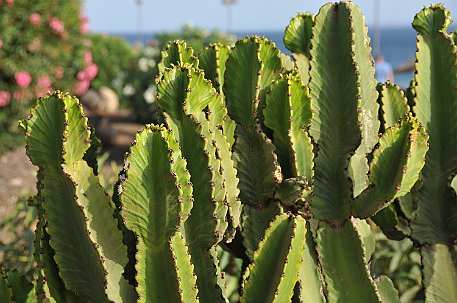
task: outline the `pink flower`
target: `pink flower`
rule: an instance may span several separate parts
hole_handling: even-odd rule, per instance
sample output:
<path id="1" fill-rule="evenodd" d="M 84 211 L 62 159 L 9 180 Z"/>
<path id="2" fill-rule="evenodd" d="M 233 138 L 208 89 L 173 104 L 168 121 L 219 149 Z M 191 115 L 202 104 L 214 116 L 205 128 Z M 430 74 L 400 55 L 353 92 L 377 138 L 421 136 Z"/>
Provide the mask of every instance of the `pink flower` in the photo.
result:
<path id="1" fill-rule="evenodd" d="M 13 98 L 17 100 L 21 100 L 24 96 L 23 92 L 19 91 L 15 91 L 14 93 L 13 91 Z"/>
<path id="2" fill-rule="evenodd" d="M 14 0 L 6 0 L 6 3 L 9 5 L 13 5 L 14 4 Z"/>
<path id="3" fill-rule="evenodd" d="M 77 74 L 77 79 L 81 81 L 86 80 L 88 80 L 88 76 L 85 70 L 81 70 L 83 71 L 79 71 Z"/>
<path id="4" fill-rule="evenodd" d="M 98 72 L 98 68 L 96 64 L 92 63 L 86 69 L 86 74 L 89 80 L 91 80 L 95 78 Z"/>
<path id="5" fill-rule="evenodd" d="M 90 85 L 90 81 L 88 80 L 82 80 L 76 85 L 75 90 L 76 95 L 80 95 L 79 96 L 83 94 L 89 89 Z"/>
<path id="6" fill-rule="evenodd" d="M 80 18 L 81 21 L 80 30 L 81 33 L 84 33 L 89 31 L 88 27 L 89 19 L 87 16 L 81 15 Z"/>
<path id="7" fill-rule="evenodd" d="M 40 14 L 39 14 L 35 12 L 36 13 L 32 13 L 29 17 L 29 19 L 28 19 L 31 24 L 36 25 L 40 25 L 41 23 L 41 18 Z"/>
<path id="8" fill-rule="evenodd" d="M 60 67 L 58 67 L 54 69 L 54 75 L 56 78 L 57 79 L 62 79 L 62 78 L 64 75 L 64 69 Z"/>
<path id="9" fill-rule="evenodd" d="M 7 91 L 0 91 L 0 107 L 3 107 L 8 105 L 9 103 L 10 97 L 11 99 L 11 94 Z"/>
<path id="10" fill-rule="evenodd" d="M 84 55 L 84 59 L 87 64 L 89 64 L 93 62 L 93 59 L 92 54 L 90 50 L 86 50 Z"/>
<path id="11" fill-rule="evenodd" d="M 49 23 L 51 29 L 55 32 L 61 34 L 64 32 L 64 24 L 59 18 L 55 17 L 51 17 Z"/>
<path id="12" fill-rule="evenodd" d="M 39 86 L 44 89 L 49 89 L 51 86 L 51 81 L 48 75 L 42 75 L 38 77 L 37 82 L 38 86 Z"/>
<path id="13" fill-rule="evenodd" d="M 1 38 L 0 41 L 0 50 L 3 46 L 3 42 Z M 2 0 L 0 0 L 0 1 L 1 1 Z"/>
<path id="14" fill-rule="evenodd" d="M 80 31 L 81 33 L 85 33 L 89 32 L 89 29 L 87 24 L 82 23 L 80 26 Z"/>
<path id="15" fill-rule="evenodd" d="M 18 86 L 25 88 L 29 86 L 31 82 L 32 79 L 28 72 L 19 72 L 15 74 L 15 79 Z"/>

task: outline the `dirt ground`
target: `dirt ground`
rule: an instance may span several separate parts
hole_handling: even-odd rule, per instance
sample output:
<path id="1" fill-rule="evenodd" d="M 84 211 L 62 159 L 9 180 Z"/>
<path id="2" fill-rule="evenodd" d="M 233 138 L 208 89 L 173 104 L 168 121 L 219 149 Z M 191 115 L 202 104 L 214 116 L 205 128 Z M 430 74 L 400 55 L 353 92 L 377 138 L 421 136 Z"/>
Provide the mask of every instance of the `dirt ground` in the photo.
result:
<path id="1" fill-rule="evenodd" d="M 32 193 L 36 192 L 35 184 L 36 180 L 35 174 L 37 170 L 33 164 L 29 160 L 25 152 L 25 147 L 20 147 L 16 149 L 1 155 L 0 156 L 0 219 L 11 210 L 18 197 L 22 194 Z"/>

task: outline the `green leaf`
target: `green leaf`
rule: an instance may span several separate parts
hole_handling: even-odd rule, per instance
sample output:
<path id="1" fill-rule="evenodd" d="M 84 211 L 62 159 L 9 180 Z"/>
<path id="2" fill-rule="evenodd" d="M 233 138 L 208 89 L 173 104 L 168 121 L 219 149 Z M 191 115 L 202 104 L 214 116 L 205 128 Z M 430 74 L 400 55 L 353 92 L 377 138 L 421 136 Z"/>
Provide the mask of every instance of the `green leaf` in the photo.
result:
<path id="1" fill-rule="evenodd" d="M 378 109 L 379 107 L 377 102 L 378 94 L 376 87 L 377 82 L 375 78 L 375 70 L 373 62 L 372 51 L 370 44 L 370 39 L 368 35 L 368 27 L 366 26 L 365 19 L 359 8 L 352 2 L 346 2 L 349 10 L 352 22 L 351 27 L 353 30 L 353 37 L 354 45 L 352 49 L 354 53 L 353 57 L 356 68 L 358 96 L 359 119 L 361 126 L 361 135 L 362 137 L 361 144 L 355 153 L 366 154 L 371 152 L 378 140 L 378 133 L 380 125 L 378 118 Z"/>
<path id="2" fill-rule="evenodd" d="M 283 53 L 280 53 L 281 60 L 281 64 L 283 67 L 285 71 L 290 71 L 295 68 L 295 64 L 291 57 Z"/>
<path id="3" fill-rule="evenodd" d="M 375 223 L 389 239 L 397 240 L 397 241 L 401 240 L 410 234 L 409 226 L 405 226 L 400 220 L 397 214 L 397 212 L 394 204 L 397 202 L 394 202 L 384 208 L 371 218 Z"/>
<path id="4" fill-rule="evenodd" d="M 0 279 L 0 296 L 1 302 L 8 303 L 10 302 L 15 303 L 33 303 L 37 302 L 33 295 L 34 293 L 33 285 L 23 276 L 20 275 L 17 270 L 9 271 L 2 269 Z"/>
<path id="5" fill-rule="evenodd" d="M 234 155 L 239 181 L 240 196 L 241 202 L 245 205 L 261 208 L 268 204 L 269 200 L 273 199 L 275 188 L 275 174 L 277 170 L 276 161 L 274 153 L 274 147 L 271 141 L 265 137 L 265 135 L 259 131 L 254 129 L 248 129 L 238 124 L 235 133 L 237 139 L 234 146 Z"/>
<path id="6" fill-rule="evenodd" d="M 100 256 L 104 270 L 107 283 L 106 288 L 106 292 L 110 300 L 116 302 L 123 302 L 132 300 L 135 297 L 133 289 L 123 277 L 124 269 L 128 262 L 127 252 L 127 248 L 123 243 L 122 232 L 118 228 L 118 221 L 114 217 L 114 209 L 111 205 L 110 199 L 100 184 L 98 177 L 94 175 L 91 167 L 89 167 L 85 161 L 81 160 L 76 162 L 72 166 L 63 165 L 64 172 L 68 173 L 75 183 L 76 197 L 76 202 L 83 212 L 86 222 L 88 236 L 95 245 Z"/>
<path id="7" fill-rule="evenodd" d="M 399 300 L 398 292 L 395 288 L 392 282 L 388 277 L 384 276 L 380 276 L 380 277 L 375 280 L 375 281 L 381 300 L 382 303 L 400 303 L 400 298 Z"/>
<path id="8" fill-rule="evenodd" d="M 277 203 L 270 203 L 268 206 L 260 208 L 255 208 L 248 205 L 243 205 L 242 212 L 242 220 L 241 229 L 243 237 L 243 244 L 246 249 L 246 254 L 252 261 L 254 251 L 258 249 L 258 245 L 265 235 L 265 231 L 276 216 L 281 213 L 281 210 Z"/>
<path id="9" fill-rule="evenodd" d="M 377 295 L 375 286 L 364 259 L 364 254 L 363 243 L 355 227 L 351 221 L 346 221 L 332 225 L 323 221 L 319 223 L 316 242 L 318 254 L 324 277 L 326 287 L 328 292 L 327 297 L 328 303 L 339 302 L 356 302 L 377 303 L 381 300 Z"/>
<path id="10" fill-rule="evenodd" d="M 365 19 L 357 6 L 351 2 L 347 2 L 350 13 L 352 24 L 354 44 L 352 48 L 354 53 L 354 63 L 356 68 L 358 92 L 358 119 L 361 129 L 361 144 L 357 149 L 354 156 L 351 157 L 349 171 L 353 184 L 354 197 L 358 196 L 368 185 L 368 172 L 369 168 L 366 154 L 370 153 L 377 142 L 380 123 L 378 119 L 378 106 L 377 102 L 378 93 L 376 90 L 376 81 L 374 76 L 375 72 L 373 62 L 372 51 L 368 34 L 368 29 L 365 23 Z"/>
<path id="11" fill-rule="evenodd" d="M 174 67 L 164 72 L 160 81 L 158 81 L 158 96 L 157 101 L 159 106 L 163 109 L 176 120 L 181 120 L 183 114 L 192 114 L 198 117 L 202 110 L 217 98 L 216 92 L 209 82 L 205 79 L 202 71 L 193 69 L 188 66 L 182 67 Z"/>
<path id="12" fill-rule="evenodd" d="M 271 86 L 271 91 L 267 94 L 266 101 L 266 106 L 264 110 L 264 122 L 267 127 L 273 131 L 273 139 L 277 152 L 278 158 L 284 178 L 289 178 L 301 175 L 307 177 L 310 181 L 313 174 L 312 170 L 313 164 L 313 160 L 312 145 L 305 129 L 309 126 L 312 115 L 308 89 L 303 86 L 298 76 L 290 75 L 286 75 Z"/>
<path id="13" fill-rule="evenodd" d="M 298 54 L 303 54 L 309 57 L 310 53 L 311 46 L 311 42 L 312 28 L 314 20 L 314 16 L 309 13 L 305 14 L 301 13 L 296 16 L 297 17 L 292 18 L 285 30 L 283 41 L 285 46 L 293 53 Z"/>
<path id="14" fill-rule="evenodd" d="M 227 230 L 226 241 L 231 240 L 234 236 L 236 228 L 238 228 L 240 224 L 241 209 L 242 205 L 239 196 L 240 191 L 238 187 L 239 180 L 238 179 L 234 161 L 232 158 L 231 146 L 221 130 L 214 128 L 213 131 L 214 140 L 217 147 L 217 155 L 220 160 L 220 171 L 223 178 L 224 186 L 226 190 L 226 195 L 225 199 L 228 204 L 228 216 L 229 230 Z"/>
<path id="15" fill-rule="evenodd" d="M 457 117 L 457 65 L 456 46 L 449 35 L 444 32 L 451 21 L 449 12 L 441 5 L 435 5 L 423 9 L 414 19 L 413 26 L 418 32 L 416 57 L 417 61 L 414 81 L 415 103 L 413 110 L 418 120 L 423 125 L 430 136 L 429 142 L 430 146 L 426 156 L 426 163 L 422 173 L 422 185 L 417 191 L 416 197 L 417 201 L 416 220 L 412 223 L 413 237 L 421 243 L 437 243 L 446 244 L 456 239 L 457 223 L 457 205 L 455 201 L 454 192 L 449 186 L 449 180 L 457 171 L 457 126 L 455 122 Z"/>
<path id="16" fill-rule="evenodd" d="M 84 293 L 89 286 L 78 288 L 82 285 L 93 282 L 84 277 L 84 273 L 80 273 L 81 282 L 74 278 L 71 274 L 71 270 L 79 271 L 81 265 L 76 262 L 69 262 L 73 259 L 81 259 L 82 255 L 78 251 L 78 247 L 74 247 L 72 252 L 67 255 L 65 245 L 71 245 L 72 237 L 80 238 L 82 252 L 85 247 L 92 260 L 86 265 L 89 272 L 95 270 L 100 264 L 92 268 L 90 264 L 95 265 L 95 259 L 99 259 L 103 268 L 101 271 L 105 281 L 110 300 L 120 301 L 122 296 L 128 298 L 129 287 L 122 275 L 127 261 L 127 251 L 122 242 L 122 234 L 117 228 L 117 221 L 113 218 L 114 210 L 110 204 L 110 200 L 94 174 L 94 170 L 83 159 L 90 148 L 91 138 L 90 130 L 87 119 L 83 114 L 82 107 L 77 99 L 58 93 L 41 100 L 33 112 L 38 113 L 36 118 L 27 122 L 27 127 L 31 129 L 26 139 L 31 147 L 30 157 L 43 169 L 40 174 L 40 182 L 45 188 L 39 192 L 42 197 L 43 208 L 48 226 L 48 231 L 51 236 L 51 245 L 56 251 L 55 259 L 60 269 L 61 276 L 72 291 Z M 62 164 L 39 162 L 46 157 L 40 154 L 47 152 L 45 141 L 62 141 Z M 49 184 L 50 180 L 59 179 L 57 185 L 64 187 L 59 196 L 65 200 L 60 201 L 56 199 L 46 185 L 52 188 L 57 184 Z M 60 107 L 57 103 L 64 106 L 61 112 L 54 112 L 54 116 L 49 115 L 44 118 L 44 113 L 52 113 L 48 106 Z M 39 131 L 46 128 L 54 128 L 54 132 L 50 132 L 47 136 L 40 136 Z M 68 214 L 69 221 L 73 220 L 73 224 L 64 222 L 61 217 L 62 212 Z M 100 271 L 92 276 L 100 282 Z M 55 124 L 57 122 L 62 123 L 63 129 Z M 82 235 L 75 235 L 79 229 Z M 94 154 L 91 160 L 97 160 Z M 62 228 L 61 224 L 66 225 L 66 229 Z M 84 295 L 89 298 L 89 291 Z M 118 293 L 126 291 L 124 295 Z"/>
<path id="17" fill-rule="evenodd" d="M 316 245 L 314 241 L 313 236 L 310 230 L 310 225 L 307 221 L 306 227 L 307 231 L 306 236 L 306 243 L 302 257 L 303 261 L 300 268 L 299 274 L 299 278 L 296 289 L 298 290 L 300 302 L 307 302 L 322 303 L 326 302 L 324 294 L 324 289 L 321 272 L 319 265 L 317 252 L 315 247 Z"/>
<path id="18" fill-rule="evenodd" d="M 121 175 L 121 191 L 122 215 L 125 220 L 125 227 L 134 232 L 137 238 L 136 269 L 137 273 L 136 278 L 138 285 L 136 289 L 141 300 L 145 302 L 175 302 L 180 301 L 178 293 L 182 291 L 178 282 L 173 255 L 169 242 L 187 215 L 184 211 L 185 208 L 189 210 L 192 203 L 192 188 L 190 182 L 190 177 L 186 169 L 186 163 L 181 154 L 173 134 L 162 127 L 149 126 L 137 135 L 136 140 L 126 161 L 127 172 L 125 176 Z"/>
<path id="19" fill-rule="evenodd" d="M 309 13 L 305 14 L 300 14 L 291 20 L 284 33 L 284 44 L 291 52 L 297 66 L 303 84 L 307 85 L 309 81 L 309 68 L 312 28 L 314 21 L 314 16 Z"/>
<path id="20" fill-rule="evenodd" d="M 98 175 L 99 171 L 99 165 L 100 165 L 98 157 L 102 148 L 101 141 L 96 137 L 95 133 L 95 129 L 92 127 L 90 127 L 90 146 L 89 148 L 84 155 L 83 159 L 93 170 L 94 175 Z"/>
<path id="21" fill-rule="evenodd" d="M 457 46 L 457 30 L 454 30 L 450 35 L 455 45 L 456 44 Z"/>
<path id="22" fill-rule="evenodd" d="M 369 224 L 364 220 L 362 220 L 354 218 L 352 222 L 362 241 L 362 245 L 364 250 L 365 263 L 367 263 L 368 264 L 371 259 L 371 257 L 375 250 L 375 238 Z"/>
<path id="23" fill-rule="evenodd" d="M 40 303 L 42 299 L 50 300 L 48 302 L 83 302 L 84 300 L 78 297 L 74 292 L 67 290 L 62 279 L 60 277 L 58 272 L 59 270 L 54 259 L 54 252 L 49 243 L 49 236 L 45 230 L 44 225 L 44 220 L 42 210 L 39 209 L 39 219 L 35 233 L 35 260 L 39 266 L 37 269 L 37 282 L 35 287 L 36 295 Z"/>
<path id="24" fill-rule="evenodd" d="M 260 47 L 258 42 L 258 38 L 245 38 L 238 41 L 230 53 L 226 63 L 226 71 L 224 77 L 224 82 L 223 91 L 226 98 L 228 112 L 231 119 L 242 125 L 254 125 L 258 101 L 258 77 L 257 73 L 261 70 L 261 63 L 257 53 Z"/>
<path id="25" fill-rule="evenodd" d="M 55 94 L 54 95 L 39 99 L 36 105 L 32 110 L 28 120 L 23 120 L 19 122 L 25 134 L 26 148 L 27 155 L 35 166 L 44 167 L 50 166 L 53 167 L 60 165 L 62 161 L 62 149 L 63 143 L 61 139 L 64 131 L 64 123 L 65 117 L 63 112 L 65 104 L 62 101 L 63 95 Z"/>
<path id="26" fill-rule="evenodd" d="M 394 125 L 403 117 L 410 111 L 404 92 L 400 88 L 400 87 L 390 82 L 385 83 L 387 84 L 381 84 L 378 86 L 379 96 L 379 101 L 381 105 L 383 122 L 384 130 Z"/>
<path id="27" fill-rule="evenodd" d="M 267 90 L 272 81 L 278 76 L 282 69 L 280 53 L 272 41 L 268 41 L 264 38 L 254 37 L 250 38 L 245 38 L 238 41 L 232 50 L 226 63 L 226 70 L 224 80 L 224 94 L 226 99 L 229 116 L 239 124 L 248 127 L 256 124 L 255 118 L 262 115 L 256 111 L 262 108 Z"/>
<path id="28" fill-rule="evenodd" d="M 60 97 L 65 105 L 64 115 L 65 123 L 64 121 L 65 128 L 63 132 L 63 147 L 62 151 L 64 163 L 69 166 L 73 166 L 77 162 L 83 158 L 86 152 L 90 147 L 90 128 L 88 125 L 88 119 L 84 115 L 82 106 L 76 98 L 75 99 L 67 95 Z M 54 139 L 60 139 L 58 136 Z"/>
<path id="29" fill-rule="evenodd" d="M 362 131 L 358 125 L 359 121 L 358 109 L 360 105 L 360 95 L 358 71 L 352 55 L 354 48 L 350 45 L 354 44 L 353 25 L 350 20 L 351 12 L 347 2 L 337 4 L 327 4 L 322 7 L 315 19 L 312 38 L 310 82 L 309 86 L 314 114 L 311 121 L 310 134 L 319 148 L 315 159 L 314 173 L 315 177 L 314 188 L 314 197 L 311 202 L 314 216 L 318 219 L 325 220 L 342 220 L 350 217 L 349 205 L 352 197 L 352 187 L 348 179 L 347 169 L 349 156 L 357 149 L 361 142 Z"/>
<path id="30" fill-rule="evenodd" d="M 267 230 L 265 234 L 264 240 L 260 242 L 259 247 L 254 254 L 254 258 L 253 262 L 247 269 L 243 285 L 243 294 L 241 298 L 241 302 L 259 302 L 263 303 L 272 302 L 290 302 L 293 295 L 293 290 L 298 278 L 298 273 L 302 260 L 302 253 L 306 242 L 305 238 L 306 230 L 306 222 L 301 216 L 291 217 L 285 214 L 276 217 Z M 271 264 L 276 264 L 276 266 L 271 266 Z"/>
<path id="31" fill-rule="evenodd" d="M 215 302 L 224 301 L 224 294 L 218 282 L 217 272 L 214 259 L 210 251 L 223 237 L 228 225 L 226 218 L 228 209 L 225 203 L 226 191 L 223 184 L 224 179 L 220 172 L 221 162 L 216 156 L 216 147 L 212 142 L 214 133 L 210 129 L 210 123 L 202 117 L 198 120 L 192 116 L 184 116 L 180 125 L 170 119 L 167 120 L 169 125 L 179 133 L 179 143 L 184 157 L 186 158 L 193 186 L 194 202 L 191 214 L 184 224 L 186 240 L 195 270 L 199 292 L 199 298 L 201 302 Z"/>
<path id="32" fill-rule="evenodd" d="M 440 4 L 432 5 L 428 7 L 424 7 L 414 18 L 412 25 L 415 30 L 422 36 L 426 37 L 430 37 L 435 35 L 440 32 L 442 33 L 446 31 L 446 30 L 452 22 L 450 12 L 446 10 L 444 6 Z"/>
<path id="33" fill-rule="evenodd" d="M 454 252 L 452 252 L 452 248 L 447 247 L 446 245 L 437 244 L 433 246 L 423 246 L 421 249 L 421 253 L 423 269 L 423 275 L 424 279 L 423 284 L 425 288 L 425 299 L 427 303 L 446 303 L 457 302 L 457 270 L 456 265 L 457 260 Z"/>
<path id="34" fill-rule="evenodd" d="M 170 245 L 172 249 L 173 259 L 175 263 L 180 292 L 181 302 L 189 303 L 198 302 L 198 292 L 196 284 L 196 277 L 194 273 L 194 268 L 191 262 L 191 258 L 188 252 L 188 248 L 185 244 L 185 240 L 180 232 L 176 232 L 176 234 L 172 237 L 170 241 Z"/>
<path id="35" fill-rule="evenodd" d="M 199 60 L 200 62 L 199 67 L 204 70 L 205 74 L 205 78 L 211 81 L 213 85 L 219 93 L 223 96 L 224 75 L 226 67 L 226 62 L 228 58 L 230 51 L 230 47 L 220 44 L 213 44 L 208 47 L 205 47 L 199 55 Z"/>
<path id="36" fill-rule="evenodd" d="M 423 128 L 410 117 L 400 122 L 386 131 L 384 135 L 380 138 L 379 148 L 375 150 L 373 162 L 371 164 L 369 180 L 373 186 L 364 191 L 354 202 L 353 209 L 354 215 L 361 218 L 365 218 L 370 217 L 394 199 L 403 196 L 409 192 L 419 178 L 419 174 L 424 164 L 424 158 L 428 148 L 427 143 L 428 137 Z"/>
<path id="37" fill-rule="evenodd" d="M 89 236 L 85 217 L 77 202 L 76 190 L 77 184 L 72 180 L 70 175 L 62 170 L 61 163 L 72 167 L 82 159 L 90 144 L 90 136 L 87 118 L 83 117 L 82 110 L 78 100 L 58 92 L 50 96 L 40 99 L 32 111 L 31 120 L 20 122 L 26 134 L 26 142 L 28 146 L 28 154 L 33 163 L 40 167 L 39 182 L 41 205 L 47 225 L 46 231 L 50 237 L 50 244 L 55 252 L 54 258 L 59 270 L 59 274 L 62 278 L 67 288 L 81 296 L 103 302 L 109 301 L 103 289 L 107 284 L 101 258 Z"/>
<path id="38" fill-rule="evenodd" d="M 457 194 L 457 175 L 453 177 L 451 182 L 451 186 Z"/>
<path id="39" fill-rule="evenodd" d="M 78 100 L 69 96 L 58 96 L 65 103 L 64 120 L 65 128 L 63 132 L 63 156 L 64 162 L 62 166 L 66 179 L 73 183 L 75 194 L 74 202 L 82 210 L 86 228 L 85 232 L 97 250 L 105 276 L 107 293 L 110 300 L 117 301 L 132 298 L 133 290 L 122 275 L 127 262 L 127 250 L 122 241 L 122 234 L 117 228 L 118 221 L 113 217 L 115 211 L 110 204 L 110 199 L 101 186 L 98 179 L 94 174 L 93 168 L 88 165 L 83 159 L 86 152 L 90 147 L 90 130 L 87 119 L 83 114 L 82 107 Z M 45 169 L 45 176 L 49 172 Z M 45 210 L 47 200 L 45 196 Z M 57 228 L 56 225 L 49 228 Z M 64 250 L 59 253 L 64 254 Z"/>
<path id="40" fill-rule="evenodd" d="M 0 298 L 2 302 L 8 303 L 12 302 L 11 298 L 13 294 L 12 291 L 13 290 L 9 287 L 8 286 L 8 282 L 6 278 L 4 273 L 2 271 L 2 274 L 0 278 Z"/>
<path id="41" fill-rule="evenodd" d="M 161 52 L 162 61 L 158 65 L 159 73 L 163 74 L 168 67 L 169 69 L 173 65 L 177 66 L 178 65 L 188 64 L 196 68 L 199 65 L 198 58 L 194 56 L 194 52 L 192 48 L 187 46 L 187 44 L 183 41 L 176 40 L 172 42 L 168 43 L 167 48 Z"/>

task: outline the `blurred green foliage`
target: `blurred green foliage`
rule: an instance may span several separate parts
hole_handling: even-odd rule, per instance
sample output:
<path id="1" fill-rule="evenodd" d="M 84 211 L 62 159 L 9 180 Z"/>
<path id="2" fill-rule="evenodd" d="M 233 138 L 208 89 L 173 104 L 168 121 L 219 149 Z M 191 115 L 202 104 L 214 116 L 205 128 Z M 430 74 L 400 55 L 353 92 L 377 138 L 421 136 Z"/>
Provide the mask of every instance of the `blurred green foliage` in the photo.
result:
<path id="1" fill-rule="evenodd" d="M 5 217 L 0 220 L 0 267 L 4 267 L 10 269 L 16 269 L 22 274 L 27 276 L 31 281 L 33 276 L 34 259 L 33 258 L 34 232 L 37 216 L 36 207 L 30 207 L 28 201 L 29 194 L 25 194 L 18 198 L 17 202 L 14 206 L 13 210 Z"/>
<path id="2" fill-rule="evenodd" d="M 422 279 L 421 266 L 421 259 L 419 250 L 414 246 L 412 241 L 408 238 L 398 241 L 388 239 L 376 226 L 372 225 L 373 231 L 375 236 L 376 244 L 375 250 L 371 262 L 371 271 L 374 276 L 386 275 L 391 279 L 399 293 L 401 302 L 403 303 L 424 302 L 424 296 L 421 284 Z"/>
<path id="3" fill-rule="evenodd" d="M 89 37 L 91 42 L 90 46 L 94 62 L 95 62 L 98 67 L 98 74 L 91 84 L 91 88 L 99 88 L 103 86 L 113 87 L 117 79 L 123 74 L 125 70 L 129 70 L 131 68 L 135 58 L 133 49 L 125 40 L 119 37 L 103 35 L 104 34 L 90 34 Z"/>

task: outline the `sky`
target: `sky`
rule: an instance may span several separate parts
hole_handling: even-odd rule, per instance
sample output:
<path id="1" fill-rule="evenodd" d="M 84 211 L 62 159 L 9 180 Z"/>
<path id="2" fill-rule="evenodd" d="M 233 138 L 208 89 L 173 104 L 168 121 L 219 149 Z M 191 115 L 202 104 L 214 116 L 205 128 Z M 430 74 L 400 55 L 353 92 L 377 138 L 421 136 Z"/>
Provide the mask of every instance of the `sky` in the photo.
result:
<path id="1" fill-rule="evenodd" d="M 181 28 L 183 24 L 190 23 L 200 27 L 223 30 L 231 29 L 235 32 L 250 31 L 257 31 L 261 32 L 283 30 L 289 22 L 290 18 L 294 17 L 299 12 L 312 12 L 317 14 L 319 7 L 329 1 L 319 0 L 239 0 L 231 7 L 233 24 L 229 27 L 228 16 L 229 9 L 222 4 L 222 0 L 142 0 L 142 18 L 137 18 L 137 0 L 84 0 L 84 11 L 90 20 L 89 28 L 93 31 L 107 33 L 122 33 L 135 32 L 142 27 L 144 32 L 155 32 L 177 30 Z M 429 5 L 432 0 L 378 0 L 380 4 L 380 26 L 406 26 L 410 25 L 415 14 L 425 5 Z M 361 9 L 369 26 L 375 22 L 374 13 L 374 0 L 353 0 Z M 445 5 L 457 19 L 457 0 L 437 0 Z M 142 19 L 142 25 L 137 21 Z"/>

